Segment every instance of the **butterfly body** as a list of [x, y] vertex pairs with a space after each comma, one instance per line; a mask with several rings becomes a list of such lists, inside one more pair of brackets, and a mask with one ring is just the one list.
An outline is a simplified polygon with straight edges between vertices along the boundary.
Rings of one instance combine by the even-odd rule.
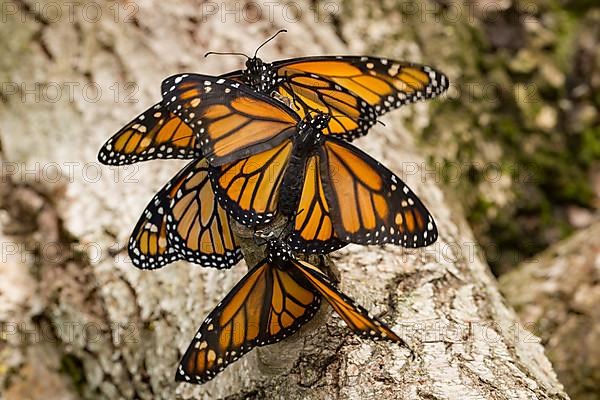
[[324, 137], [321, 131], [329, 122], [330, 116], [323, 114], [319, 114], [309, 119], [302, 120], [298, 125], [298, 131], [295, 137], [288, 164], [286, 168], [281, 187], [279, 197], [279, 212], [288, 217], [292, 217], [296, 215], [306, 171], [306, 165], [308, 160], [319, 148], [322, 144]]

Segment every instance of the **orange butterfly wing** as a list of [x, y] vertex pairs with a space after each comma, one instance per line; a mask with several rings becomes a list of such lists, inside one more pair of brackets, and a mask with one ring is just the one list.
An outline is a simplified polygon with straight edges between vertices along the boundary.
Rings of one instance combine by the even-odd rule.
[[166, 107], [188, 124], [197, 135], [204, 155], [211, 165], [217, 166], [229, 163], [273, 148], [292, 136], [296, 131], [296, 126], [299, 121], [298, 116], [282, 104], [271, 98], [252, 91], [240, 83], [222, 78], [192, 74], [184, 74], [167, 78], [162, 85], [163, 101]]
[[247, 273], [241, 280], [208, 316], [202, 324], [183, 357], [176, 373], [176, 380], [194, 383], [202, 383], [211, 379], [220, 371], [256, 346], [262, 346], [279, 341], [292, 334], [303, 324], [312, 318], [320, 306], [320, 296], [305, 286], [304, 281], [299, 282], [286, 271], [275, 267], [265, 260]]
[[168, 182], [154, 197], [147, 206], [137, 223], [130, 237], [128, 245], [128, 250], [129, 256], [135, 267], [142, 269], [156, 269], [182, 258], [182, 255], [173, 248], [172, 241], [168, 238], [167, 220], [169, 203], [178, 188], [182, 183], [186, 175], [184, 171], [180, 171], [177, 175]]
[[141, 269], [157, 269], [181, 258], [169, 245], [166, 228], [167, 224], [166, 215], [159, 213], [159, 209], [165, 205], [165, 200], [160, 198], [158, 195], [153, 198], [140, 218], [129, 240], [128, 247], [129, 256], [134, 266]]
[[377, 121], [377, 115], [375, 108], [356, 95], [342, 87], [336, 83], [313, 74], [308, 75], [302, 73], [289, 76], [278, 85], [277, 93], [284, 98], [290, 99], [291, 105], [301, 118], [316, 112], [330, 115], [331, 117], [327, 127], [322, 132], [328, 135], [334, 135], [349, 140], [366, 135], [368, 131]]
[[229, 268], [241, 260], [242, 254], [231, 229], [228, 216], [224, 209], [220, 206], [213, 192], [208, 173], [208, 164], [204, 158], [191, 163], [184, 169], [183, 176], [174, 193], [170, 194], [169, 212], [167, 217], [169, 240], [172, 244], [174, 249], [188, 261], [202, 265], [218, 268]]
[[157, 103], [130, 122], [105, 143], [98, 154], [98, 160], [102, 163], [108, 165], [125, 165], [147, 160], [160, 159], [170, 159], [174, 158], [187, 159], [200, 157], [200, 150], [196, 146], [196, 137], [190, 128], [178, 117], [167, 110], [162, 103]]
[[242, 255], [229, 226], [229, 219], [214, 197], [208, 176], [206, 161], [201, 159], [190, 163], [184, 168], [161, 189], [147, 206], [135, 227], [128, 244], [128, 251], [134, 265], [141, 269], [155, 269], [180, 259], [196, 263], [202, 266], [220, 268], [229, 268], [240, 260]]
[[347, 324], [356, 334], [374, 339], [386, 339], [407, 346], [405, 342], [384, 323], [375, 317], [369, 314], [367, 310], [357, 304], [349, 297], [333, 286], [329, 279], [319, 270], [314, 266], [304, 261], [292, 259], [291, 262], [307, 281], [320, 293]]
[[335, 230], [340, 240], [360, 244], [380, 244], [391, 243], [409, 247], [420, 247], [429, 245], [437, 239], [437, 230], [432, 216], [415, 194], [395, 175], [381, 164], [362, 151], [346, 142], [329, 136], [324, 143], [319, 154], [323, 187]]
[[251, 226], [270, 222], [276, 213], [278, 205], [280, 188], [293, 147], [291, 140], [287, 140], [271, 149], [235, 162], [210, 169], [211, 178], [215, 192], [221, 203], [231, 216], [242, 224]]
[[[293, 80], [297, 77], [309, 77], [313, 75], [329, 80], [354, 94], [373, 107], [378, 115], [416, 101], [436, 97], [448, 89], [449, 81], [445, 75], [431, 67], [417, 64], [373, 57], [341, 56], [326, 56], [324, 57], [307, 57], [280, 61], [273, 63], [280, 77], [287, 77], [288, 82], [279, 83], [282, 87], [293, 88]], [[318, 92], [319, 88], [315, 86], [314, 91]]]
[[293, 227], [288, 240], [294, 250], [311, 253], [327, 253], [343, 247], [347, 244], [340, 240], [335, 231], [329, 204], [325, 196], [318, 156], [315, 155], [308, 158], [305, 169], [304, 179]]

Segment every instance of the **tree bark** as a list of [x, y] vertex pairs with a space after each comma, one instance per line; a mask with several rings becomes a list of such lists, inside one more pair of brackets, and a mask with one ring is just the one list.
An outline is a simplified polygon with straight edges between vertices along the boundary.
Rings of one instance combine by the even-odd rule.
[[600, 378], [600, 351], [596, 345], [600, 339], [600, 313], [597, 306], [600, 299], [600, 222], [595, 222], [592, 226], [557, 244], [500, 279], [501, 288], [510, 304], [517, 309], [522, 320], [528, 328], [539, 334], [562, 382], [570, 395], [577, 399], [587, 400], [597, 399], [600, 395], [600, 389], [597, 384]]
[[[414, 144], [412, 133], [430, 124], [429, 103], [420, 103], [395, 113], [357, 144], [403, 177], [435, 215], [441, 237], [433, 247], [417, 251], [398, 248], [349, 246], [331, 256], [341, 275], [341, 289], [388, 322], [418, 353], [416, 361], [408, 361], [409, 351], [398, 346], [359, 340], [326, 308], [299, 333], [278, 344], [254, 350], [203, 387], [173, 382], [179, 359], [203, 318], [247, 270], [243, 262], [228, 272], [205, 269], [181, 262], [151, 273], [133, 268], [124, 248], [134, 223], [153, 194], [184, 164], [177, 161], [157, 161], [126, 168], [103, 167], [95, 162], [100, 145], [127, 121], [160, 99], [159, 85], [164, 76], [183, 71], [219, 74], [241, 66], [237, 57], [202, 58], [207, 50], [251, 52], [270, 34], [283, 27], [291, 31], [260, 52], [265, 60], [304, 55], [377, 51], [381, 55], [428, 63], [413, 40], [398, 45], [407, 51], [383, 51], [359, 35], [340, 36], [340, 29], [349, 29], [328, 15], [326, 5], [302, 2], [291, 6], [256, 3], [199, 3], [195, 1], [126, 3], [79, 3], [62, 7], [60, 17], [43, 3], [21, 0], [3, 4], [2, 78], [0, 131], [3, 167], [2, 201], [3, 243], [1, 296], [3, 329], [0, 358], [3, 391], [8, 399], [45, 398], [204, 398], [367, 399], [378, 398], [427, 399], [567, 399], [538, 339], [522, 328], [513, 310], [507, 307], [483, 258], [475, 251], [475, 241], [459, 209], [428, 176], [423, 155]], [[416, 24], [406, 28], [414, 35], [427, 35], [429, 29]], [[252, 8], [262, 10], [261, 18], [252, 17]]]

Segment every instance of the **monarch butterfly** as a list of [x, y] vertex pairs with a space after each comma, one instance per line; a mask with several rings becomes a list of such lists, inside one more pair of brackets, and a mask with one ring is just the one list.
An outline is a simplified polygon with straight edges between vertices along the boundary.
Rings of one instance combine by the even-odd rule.
[[370, 315], [366, 310], [333, 286], [329, 279], [313, 265], [295, 258], [287, 244], [274, 238], [267, 243], [267, 257], [250, 270], [208, 316], [202, 324], [183, 357], [178, 368], [175, 380], [193, 383], [203, 383], [211, 379], [228, 365], [235, 361], [256, 346], [262, 346], [280, 341], [295, 332], [315, 315], [323, 297], [356, 334], [374, 339], [385, 339], [406, 346], [405, 342], [380, 320]]
[[261, 93], [289, 100], [302, 118], [313, 112], [330, 114], [332, 117], [326, 129], [326, 133], [335, 134], [349, 141], [366, 134], [378, 116], [409, 103], [438, 96], [448, 88], [449, 82], [445, 75], [429, 66], [375, 57], [359, 56], [315, 56], [295, 58], [266, 63], [257, 56], [259, 50], [278, 35], [287, 30], [280, 30], [258, 47], [252, 57], [239, 53], [226, 53], [210, 52], [206, 54], [239, 55], [246, 57], [245, 69], [225, 74], [220, 77], [242, 82]]
[[[244, 69], [225, 74], [220, 77], [244, 83], [254, 90], [266, 95], [272, 95], [293, 105], [301, 118], [314, 111], [332, 115], [325, 133], [335, 134], [349, 141], [366, 134], [380, 115], [409, 103], [438, 96], [448, 88], [449, 81], [445, 75], [429, 66], [374, 57], [346, 56], [324, 56], [295, 58], [266, 63], [256, 56], [259, 49], [274, 38], [277, 34], [258, 47], [253, 57], [240, 53], [227, 53], [241, 55], [247, 58]], [[158, 158], [196, 158], [201, 156], [197, 151], [194, 135], [176, 115], [168, 111], [162, 101], [137, 117], [111, 138], [102, 148], [98, 157], [100, 162], [111, 165], [120, 165]]]
[[148, 205], [139, 220], [129, 240], [128, 251], [133, 264], [140, 269], [156, 269], [180, 259], [216, 268], [229, 268], [237, 263], [242, 257], [240, 248], [236, 243], [230, 227], [228, 216], [216, 200], [208, 176], [207, 163], [203, 158], [190, 163], [184, 168], [159, 191]]
[[294, 229], [290, 237], [294, 249], [309, 252], [327, 252], [342, 247], [344, 243], [373, 244], [395, 243], [408, 247], [421, 247], [433, 243], [438, 235], [432, 216], [412, 191], [393, 173], [362, 151], [341, 139], [339, 135], [326, 133], [324, 129], [332, 118], [326, 114], [316, 114], [303, 119], [291, 109], [273, 98], [256, 93], [240, 84], [221, 78], [185, 74], [169, 78], [163, 82], [164, 104], [200, 135], [198, 141], [210, 165], [209, 172], [217, 198], [230, 215], [244, 225], [253, 226], [270, 222], [278, 210], [284, 215], [295, 219]]

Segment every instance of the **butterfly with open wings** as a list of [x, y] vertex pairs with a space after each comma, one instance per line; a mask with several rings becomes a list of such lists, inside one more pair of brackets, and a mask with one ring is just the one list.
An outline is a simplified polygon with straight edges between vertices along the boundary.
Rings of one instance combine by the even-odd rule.
[[176, 374], [176, 380], [194, 383], [203, 383], [211, 379], [228, 365], [237, 360], [256, 346], [263, 346], [280, 341], [295, 332], [314, 316], [324, 298], [354, 332], [364, 337], [388, 340], [406, 346], [405, 342], [384, 323], [373, 316], [334, 286], [325, 274], [312, 265], [295, 257], [287, 243], [276, 238], [271, 238], [267, 244], [267, 256], [249, 271], [205, 319], [183, 357]]
[[[254, 90], [266, 95], [274, 95], [292, 105], [301, 118], [312, 112], [326, 113], [332, 116], [325, 131], [347, 140], [365, 135], [380, 115], [409, 103], [438, 96], [448, 88], [448, 80], [445, 75], [429, 66], [374, 57], [340, 56], [323, 56], [295, 58], [266, 63], [257, 56], [258, 50], [277, 35], [260, 45], [252, 58], [237, 52], [246, 58], [245, 69], [231, 72], [221, 77], [244, 83]], [[202, 157], [197, 140], [191, 129], [174, 113], [170, 112], [163, 102], [159, 102], [129, 123], [105, 143], [98, 156], [100, 162], [110, 165], [121, 165], [154, 159], [182, 158], [186, 159]]]

